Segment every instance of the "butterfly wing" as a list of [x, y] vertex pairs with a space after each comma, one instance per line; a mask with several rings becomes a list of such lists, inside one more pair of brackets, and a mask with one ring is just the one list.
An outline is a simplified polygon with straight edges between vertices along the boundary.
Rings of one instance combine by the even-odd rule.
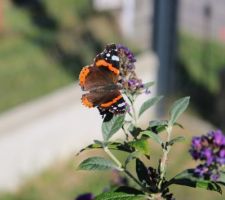
[[85, 106], [89, 107], [93, 107], [97, 106], [101, 114], [104, 115], [108, 113], [118, 114], [120, 113], [124, 113], [126, 110], [126, 103], [119, 90], [110, 90], [112, 91], [102, 92], [100, 93], [92, 92], [85, 94], [82, 97], [82, 102]]
[[109, 85], [116, 84], [118, 77], [117, 75], [111, 72], [111, 71], [104, 67], [86, 66], [81, 71], [79, 77], [79, 82], [82, 89], [82, 90], [87, 91], [89, 91], [99, 87], [103, 87], [107, 85]]
[[117, 75], [119, 75], [119, 71], [120, 63], [119, 53], [117, 49], [115, 44], [109, 44], [111, 45], [107, 45], [104, 51], [97, 55], [94, 61], [96, 67], [105, 67], [109, 69], [111, 71]]
[[[115, 94], [116, 92], [118, 96], [116, 97], [111, 101], [104, 103], [106, 104], [101, 104], [101, 105], [97, 107], [101, 115], [104, 119], [104, 122], [111, 120], [113, 116], [117, 114], [121, 114], [125, 113], [127, 109], [127, 105], [124, 99], [119, 91], [115, 91]], [[107, 106], [108, 104], [108, 108]]]

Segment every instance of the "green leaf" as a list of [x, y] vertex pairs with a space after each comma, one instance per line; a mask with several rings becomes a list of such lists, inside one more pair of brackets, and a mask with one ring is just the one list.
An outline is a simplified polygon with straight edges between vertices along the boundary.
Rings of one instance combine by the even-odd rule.
[[147, 89], [154, 85], [154, 82], [148, 82], [144, 84], [144, 88]]
[[149, 127], [163, 126], [167, 126], [168, 122], [167, 120], [153, 120], [149, 122]]
[[225, 172], [221, 172], [220, 175], [219, 180], [216, 182], [218, 183], [224, 186], [225, 186]]
[[[106, 146], [111, 150], [117, 150], [125, 152], [131, 153], [135, 151], [135, 148], [134, 148], [127, 143], [112, 142], [108, 142], [110, 143], [104, 144], [104, 145], [108, 145]], [[76, 155], [77, 156], [81, 153], [86, 150], [97, 149], [103, 148], [103, 144], [100, 143], [97, 143], [89, 145], [88, 146], [80, 150]]]
[[140, 195], [138, 194], [143, 194], [143, 192], [139, 190], [138, 190], [135, 188], [134, 188], [127, 186], [121, 186], [117, 188], [114, 192], [121, 192], [129, 194]]
[[108, 141], [122, 126], [124, 121], [125, 115], [116, 115], [110, 120], [111, 121], [103, 122], [102, 127], [102, 132], [104, 140], [104, 141]]
[[128, 129], [128, 130], [133, 137], [136, 138], [137, 138], [140, 133], [142, 130], [141, 128], [137, 127], [136, 127], [132, 124], [131, 124]]
[[141, 134], [147, 136], [152, 139], [159, 144], [162, 145], [162, 143], [163, 143], [161, 139], [158, 135], [151, 131], [147, 130], [140, 133]]
[[139, 195], [129, 194], [121, 192], [105, 192], [101, 194], [96, 197], [95, 200], [143, 200], [145, 199], [144, 197], [146, 196], [142, 195]]
[[158, 96], [154, 97], [144, 102], [141, 107], [139, 113], [139, 117], [148, 109], [154, 105], [155, 104], [159, 102], [163, 97], [164, 96]]
[[102, 170], [115, 169], [119, 168], [110, 160], [108, 160], [102, 157], [92, 157], [90, 158], [89, 158], [81, 162], [78, 168], [80, 170]]
[[174, 144], [178, 142], [182, 142], [186, 140], [185, 139], [183, 136], [179, 136], [177, 137], [172, 139], [168, 142], [168, 146], [172, 146]]
[[149, 122], [149, 126], [148, 130], [149, 129], [153, 132], [158, 134], [159, 133], [165, 130], [168, 124], [168, 121], [166, 120], [154, 120]]
[[184, 129], [183, 125], [179, 123], [175, 122], [174, 125], [174, 126], [178, 126], [179, 128]]
[[172, 184], [182, 185], [191, 187], [196, 188], [203, 188], [203, 189], [215, 191], [220, 193], [221, 195], [222, 193], [222, 191], [220, 186], [215, 182], [209, 181], [211, 180], [206, 180], [202, 178], [197, 178], [199, 177], [194, 176], [194, 169], [189, 169], [187, 170], [186, 170], [177, 175], [172, 179], [168, 182], [167, 187]]
[[99, 145], [103, 147], [105, 146], [105, 143], [101, 141], [97, 140], [94, 140], [94, 143]]
[[136, 171], [138, 178], [142, 184], [146, 185], [150, 185], [152, 184], [149, 178], [148, 170], [144, 163], [139, 159], [137, 157], [136, 162]]
[[94, 144], [89, 145], [86, 147], [81, 149], [76, 155], [77, 156], [84, 151], [87, 150], [101, 148], [103, 148], [102, 145], [96, 143]]
[[148, 155], [150, 154], [150, 149], [149, 144], [147, 140], [147, 138], [142, 138], [137, 140], [136, 140], [129, 143], [132, 147], [133, 147], [138, 151], [143, 154]]
[[175, 125], [174, 124], [182, 113], [185, 111], [188, 106], [190, 99], [190, 97], [184, 97], [180, 99], [176, 101], [175, 101], [170, 110], [170, 118], [169, 125], [171, 126]]
[[130, 153], [126, 159], [125, 162], [124, 167], [125, 165], [125, 169], [129, 163], [130, 162], [135, 159], [140, 157], [141, 156], [140, 152], [136, 151], [131, 153]]

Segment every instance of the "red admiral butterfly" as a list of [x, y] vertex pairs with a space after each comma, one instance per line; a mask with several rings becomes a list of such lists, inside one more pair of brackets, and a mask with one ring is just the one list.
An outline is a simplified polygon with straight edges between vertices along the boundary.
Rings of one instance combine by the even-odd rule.
[[126, 103], [120, 91], [121, 87], [119, 84], [120, 64], [120, 59], [119, 52], [115, 44], [110, 44], [112, 45], [107, 45], [105, 50], [101, 53], [97, 55], [95, 59], [93, 64], [85, 67], [80, 71], [79, 79], [80, 85], [83, 91], [88, 91], [88, 93], [82, 95], [82, 103], [89, 108], [93, 107], [97, 107], [99, 110], [101, 115], [106, 119], [110, 119], [115, 114], [125, 113], [126, 109]]

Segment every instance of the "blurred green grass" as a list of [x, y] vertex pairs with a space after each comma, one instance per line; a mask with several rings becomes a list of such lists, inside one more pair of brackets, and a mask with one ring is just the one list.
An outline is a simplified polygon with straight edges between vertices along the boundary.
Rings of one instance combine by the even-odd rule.
[[6, 109], [39, 96], [47, 93], [57, 88], [67, 84], [73, 81], [73, 78], [66, 73], [66, 71], [61, 68], [57, 62], [49, 57], [47, 57], [43, 51], [38, 47], [32, 44], [25, 39], [15, 37], [10, 39], [10, 43], [5, 39], [0, 40], [1, 44], [0, 51], [0, 89], [1, 93], [0, 108], [0, 112]]
[[[0, 113], [17, 105], [31, 100], [38, 97], [46, 94], [56, 89], [64, 86], [76, 80], [80, 69], [92, 61], [97, 52], [103, 48], [106, 43], [115, 42], [119, 41], [119, 33], [110, 15], [103, 13], [97, 13], [93, 11], [89, 0], [63, 0], [65, 1], [57, 0], [52, 1], [44, 0], [43, 2], [47, 13], [57, 22], [57, 30], [50, 30], [39, 27], [32, 21], [31, 12], [27, 9], [13, 5], [11, 1], [5, 1], [4, 8], [4, 30], [0, 36], [0, 104]], [[101, 26], [101, 31], [98, 30]]]
[[0, 102], [0, 112], [21, 103], [32, 99], [36, 97], [47, 93], [72, 81], [72, 78], [66, 74], [64, 70], [52, 59], [45, 54], [40, 47], [36, 45], [26, 38], [27, 33], [31, 35], [37, 33], [37, 28], [33, 25], [29, 19], [28, 13], [23, 10], [17, 8], [7, 1], [5, 5], [4, 25], [5, 33], [2, 34], [0, 40], [1, 45], [0, 48], [0, 91], [1, 95]]
[[206, 88], [210, 92], [215, 93], [219, 90], [220, 84], [218, 78], [219, 73], [222, 68], [225, 68], [225, 44], [221, 43], [217, 41], [211, 40], [206, 41], [206, 40], [199, 38], [188, 33], [181, 32], [179, 35], [179, 58], [189, 74], [189, 75], [193, 81], [201, 85]]

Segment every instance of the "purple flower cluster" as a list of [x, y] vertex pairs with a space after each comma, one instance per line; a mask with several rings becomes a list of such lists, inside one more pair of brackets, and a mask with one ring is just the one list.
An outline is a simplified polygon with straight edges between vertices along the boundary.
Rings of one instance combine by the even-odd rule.
[[135, 58], [133, 53], [129, 50], [130, 49], [121, 44], [117, 44], [116, 46], [119, 51], [123, 53], [125, 57], [129, 60], [130, 64], [134, 63], [135, 61], [136, 63], [136, 58]]
[[132, 77], [134, 78], [130, 78], [128, 81], [128, 86], [129, 90], [134, 91], [136, 91], [144, 88], [144, 86], [141, 79], [136, 78]]
[[141, 79], [138, 78], [135, 72], [135, 64], [136, 60], [133, 53], [126, 47], [120, 44], [119, 44], [117, 45], [116, 45], [119, 52], [120, 60], [121, 60], [120, 67], [120, 73], [121, 79], [120, 81], [123, 86], [123, 88], [132, 94], [142, 93], [144, 88], [144, 86]]
[[192, 145], [190, 151], [190, 153], [193, 158], [193, 159], [202, 161], [202, 163], [195, 168], [195, 175], [213, 180], [214, 181], [218, 180], [220, 173], [221, 169], [225, 166], [225, 137], [221, 130], [215, 130], [217, 131], [212, 131], [205, 135], [194, 137], [193, 137], [192, 141]]

